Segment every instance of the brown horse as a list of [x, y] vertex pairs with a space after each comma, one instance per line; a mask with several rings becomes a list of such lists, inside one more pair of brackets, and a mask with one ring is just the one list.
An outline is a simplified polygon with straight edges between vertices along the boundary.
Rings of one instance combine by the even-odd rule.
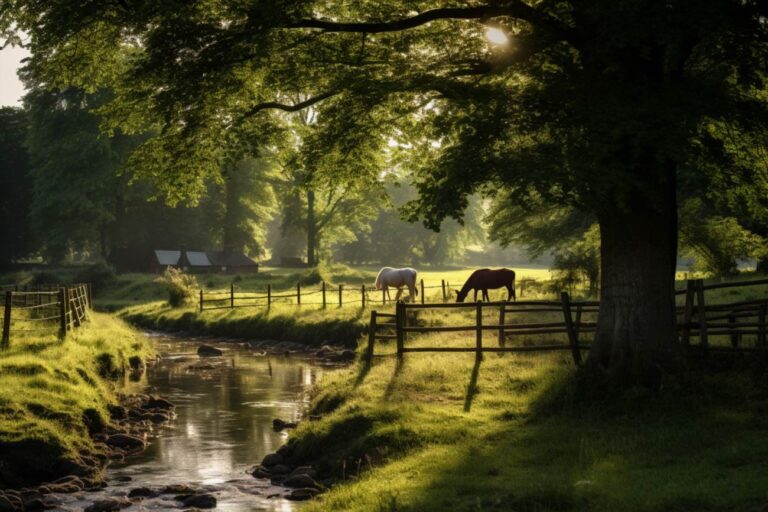
[[508, 296], [507, 300], [515, 300], [515, 271], [506, 268], [498, 269], [489, 269], [485, 268], [474, 271], [467, 280], [460, 291], [457, 291], [457, 302], [464, 302], [470, 290], [474, 289], [474, 299], [477, 303], [477, 295], [478, 291], [482, 291], [483, 300], [489, 301], [488, 290], [506, 287], [508, 292]]

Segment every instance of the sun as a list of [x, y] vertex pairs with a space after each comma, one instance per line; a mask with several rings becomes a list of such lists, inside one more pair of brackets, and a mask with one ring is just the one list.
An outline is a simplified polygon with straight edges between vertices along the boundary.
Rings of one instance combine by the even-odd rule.
[[486, 39], [491, 43], [495, 45], [506, 45], [509, 41], [508, 37], [504, 31], [496, 27], [488, 27], [485, 32]]

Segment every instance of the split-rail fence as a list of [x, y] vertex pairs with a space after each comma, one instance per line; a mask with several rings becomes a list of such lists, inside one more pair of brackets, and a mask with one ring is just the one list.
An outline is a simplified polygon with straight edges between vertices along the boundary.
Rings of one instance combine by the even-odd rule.
[[[376, 340], [395, 341], [397, 358], [409, 352], [474, 352], [480, 360], [484, 352], [530, 352], [569, 351], [578, 366], [582, 363], [582, 351], [590, 348], [590, 344], [581, 342], [580, 335], [595, 333], [600, 305], [599, 301], [572, 301], [568, 292], [561, 292], [560, 301], [535, 301], [414, 304], [398, 302], [394, 313], [371, 311], [368, 342], [366, 354], [368, 358], [374, 357]], [[684, 302], [677, 307], [679, 342], [682, 347], [695, 348], [706, 354], [710, 351], [753, 352], [768, 352], [766, 320], [768, 309], [768, 297], [727, 303], [707, 303], [705, 291], [728, 288], [745, 288], [760, 285], [768, 285], [768, 279], [711, 284], [705, 285], [702, 279], [688, 281], [685, 289], [676, 291], [676, 295], [684, 297]], [[452, 332], [474, 333], [474, 346], [414, 346], [407, 343], [409, 334], [446, 333]], [[417, 325], [419, 311], [445, 309], [474, 312], [472, 323], [461, 325]], [[518, 338], [537, 335], [552, 341], [544, 342], [513, 344]], [[484, 323], [484, 312], [489, 310], [496, 312], [499, 319], [494, 323]], [[555, 321], [542, 321], [541, 313], [555, 313], [562, 319]], [[484, 332], [495, 333], [496, 345], [490, 346]], [[725, 337], [730, 343], [710, 343], [714, 336], [720, 341]], [[755, 340], [750, 346], [743, 342], [748, 338]], [[699, 341], [695, 346], [692, 342], [695, 338]], [[555, 341], [559, 334], [561, 341]]]
[[[239, 290], [233, 282], [228, 290], [199, 290], [198, 306], [200, 311], [216, 309], [231, 309], [245, 307], [268, 307], [278, 303], [302, 306], [314, 305], [322, 307], [352, 305], [358, 305], [364, 308], [373, 304], [385, 305], [396, 302], [388, 297], [385, 292], [365, 285], [353, 285], [343, 284], [333, 285], [323, 282], [318, 285], [302, 286], [299, 282], [291, 289], [275, 290], [270, 283], [261, 291]], [[451, 300], [453, 287], [447, 280], [441, 280], [440, 284], [426, 285], [422, 278], [417, 284], [418, 294], [416, 298], [422, 304], [426, 303], [426, 290], [441, 290], [433, 295], [445, 303]], [[526, 279], [519, 281], [518, 297], [524, 296], [526, 285], [533, 280]], [[390, 296], [396, 294], [396, 289], [390, 288]]]

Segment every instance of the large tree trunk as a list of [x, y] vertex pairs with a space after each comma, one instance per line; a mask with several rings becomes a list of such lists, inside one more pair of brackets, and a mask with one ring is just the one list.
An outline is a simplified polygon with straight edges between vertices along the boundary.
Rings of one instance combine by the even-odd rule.
[[673, 179], [661, 186], [667, 190], [655, 205], [639, 197], [626, 208], [613, 208], [599, 215], [601, 238], [601, 274], [600, 311], [595, 339], [588, 361], [589, 366], [607, 375], [614, 384], [626, 386], [639, 385], [655, 388], [659, 386], [662, 373], [674, 365], [677, 355], [674, 285], [677, 250], [677, 212]]
[[317, 263], [316, 259], [317, 239], [317, 226], [314, 206], [315, 200], [314, 190], [307, 190], [307, 265], [310, 267], [314, 267]]

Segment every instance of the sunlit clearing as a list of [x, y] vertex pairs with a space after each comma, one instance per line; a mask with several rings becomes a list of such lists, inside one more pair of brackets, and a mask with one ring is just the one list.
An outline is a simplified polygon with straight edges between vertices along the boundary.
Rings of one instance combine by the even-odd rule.
[[505, 32], [498, 28], [494, 27], [488, 27], [485, 33], [487, 40], [491, 43], [497, 45], [506, 45], [509, 41], [508, 37]]

